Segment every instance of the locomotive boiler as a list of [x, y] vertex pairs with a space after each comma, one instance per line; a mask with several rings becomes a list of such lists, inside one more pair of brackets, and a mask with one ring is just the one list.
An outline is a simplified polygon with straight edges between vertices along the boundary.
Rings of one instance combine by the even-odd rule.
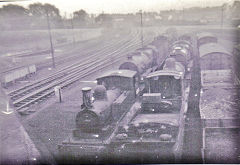
[[169, 53], [170, 51], [170, 57], [174, 58], [177, 62], [179, 62], [184, 66], [187, 71], [190, 71], [190, 67], [191, 68], [193, 63], [192, 62], [192, 53], [193, 53], [191, 44], [188, 42], [183, 40], [179, 40], [179, 41], [174, 42], [170, 48]]
[[82, 88], [83, 98], [81, 108], [79, 112], [77, 113], [75, 122], [76, 126], [69, 138], [64, 141], [59, 146], [59, 153], [65, 158], [69, 158], [76, 157], [80, 159], [84, 158], [85, 156], [89, 156], [94, 158], [104, 154], [107, 155], [108, 149], [106, 144], [110, 141], [115, 128], [117, 127], [117, 123], [123, 118], [126, 113], [131, 107], [134, 102], [137, 95], [136, 90], [138, 87], [138, 83], [137, 72], [129, 70], [114, 70], [106, 73], [97, 79], [97, 84], [95, 88], [92, 93], [92, 89], [88, 87]]
[[145, 46], [142, 48], [138, 49], [134, 52], [128, 55], [128, 59], [119, 66], [119, 70], [124, 69], [135, 71], [138, 73], [138, 77], [143, 80], [145, 76], [151, 72], [158, 70], [162, 65], [162, 63], [166, 57], [166, 55], [168, 51], [168, 40], [167, 36], [162, 35], [158, 35], [160, 36], [155, 37], [154, 41], [152, 41], [149, 45]]
[[91, 94], [91, 88], [84, 88], [82, 89], [83, 97], [83, 103], [81, 107], [82, 110], [77, 114], [76, 119], [76, 126], [81, 130], [87, 132], [95, 132], [99, 130], [106, 125], [111, 121], [112, 121], [111, 106], [114, 101], [121, 93], [120, 89], [118, 89], [106, 90], [105, 86], [103, 85], [97, 85], [94, 90], [93, 96], [94, 100], [92, 103]]
[[158, 65], [158, 52], [156, 48], [153, 45], [151, 46], [139, 49], [136, 51], [128, 55], [128, 59], [119, 66], [119, 68], [120, 70], [125, 69], [135, 71], [138, 73], [139, 77], [139, 78], [143, 76], [145, 73], [145, 75], [152, 71], [152, 70], [157, 69]]

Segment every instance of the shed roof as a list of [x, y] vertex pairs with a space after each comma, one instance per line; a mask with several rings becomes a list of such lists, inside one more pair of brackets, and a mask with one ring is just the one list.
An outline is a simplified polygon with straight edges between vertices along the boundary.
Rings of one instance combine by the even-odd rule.
[[136, 71], [126, 70], [114, 70], [110, 71], [97, 78], [98, 79], [106, 77], [117, 76], [123, 77], [130, 78], [134, 77], [137, 73]]
[[167, 76], [173, 76], [182, 77], [183, 75], [183, 73], [177, 71], [169, 70], [165, 69], [167, 70], [161, 70], [154, 72], [150, 73], [146, 78], [150, 78], [158, 76], [162, 76], [166, 75]]
[[215, 43], [207, 43], [209, 44], [205, 44], [199, 47], [199, 52], [200, 58], [209, 54], [214, 53], [218, 53], [225, 54], [231, 56], [233, 55], [225, 49], [222, 45]]
[[206, 32], [202, 32], [197, 34], [197, 38], [198, 40], [202, 38], [208, 37], [212, 37], [216, 38], [217, 37], [212, 34], [213, 33]]

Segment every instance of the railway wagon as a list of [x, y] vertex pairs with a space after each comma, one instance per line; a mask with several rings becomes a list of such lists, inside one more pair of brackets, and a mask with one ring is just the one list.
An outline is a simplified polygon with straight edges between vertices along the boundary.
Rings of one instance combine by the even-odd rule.
[[201, 70], [216, 70], [229, 69], [233, 69], [233, 58], [232, 54], [225, 49], [222, 45], [215, 43], [207, 43], [209, 44], [205, 44], [199, 47], [199, 51], [200, 59]]
[[158, 65], [157, 62], [158, 52], [153, 49], [154, 48], [149, 48], [145, 47], [145, 48], [140, 49], [128, 55], [128, 57], [127, 61], [123, 62], [119, 67], [120, 70], [124, 69], [124, 70], [128, 69], [127, 70], [137, 71], [139, 77], [140, 79], [141, 75], [146, 74], [152, 70], [156, 69]]
[[240, 104], [239, 99], [239, 81], [234, 71], [233, 66], [233, 56], [222, 47], [218, 46], [215, 47], [211, 44], [202, 45], [199, 49], [200, 55], [201, 79], [200, 105], [200, 113], [202, 125], [203, 141], [202, 156], [205, 163], [236, 163], [237, 157], [237, 153], [239, 153], [237, 138], [239, 139], [240, 128], [240, 123], [239, 108]]
[[[175, 56], [167, 56], [166, 60], [163, 62], [163, 66], [160, 70], [150, 73], [145, 79], [145, 89], [141, 101], [141, 107], [131, 121], [122, 124], [119, 129], [111, 144], [111, 148], [112, 148], [117, 160], [125, 159], [129, 160], [141, 158], [145, 162], [158, 162], [163, 160], [168, 161], [175, 160], [177, 161], [181, 159], [183, 141], [184, 123], [184, 115], [186, 112], [188, 107], [187, 103], [190, 85], [188, 81], [190, 78], [190, 72], [185, 72], [185, 66]], [[186, 54], [183, 55], [188, 63], [186, 65], [190, 67], [189, 63], [193, 63], [191, 59], [187, 60]], [[182, 45], [182, 49], [187, 50]]]
[[234, 70], [239, 80], [240, 78], [240, 44], [238, 45], [236, 45], [233, 50], [234, 62]]
[[76, 129], [72, 131], [71, 136], [59, 146], [59, 151], [63, 158], [69, 160], [77, 159], [82, 160], [95, 160], [100, 157], [102, 158], [107, 156], [108, 150], [108, 144], [115, 129], [118, 123], [123, 117], [133, 104], [137, 95], [136, 90], [138, 83], [137, 72], [128, 70], [118, 70], [114, 71], [111, 71], [98, 78], [97, 79], [97, 85], [92, 95], [90, 88], [83, 88], [83, 103], [80, 110], [76, 116]]
[[120, 71], [122, 69], [132, 70], [133, 71], [137, 71], [139, 79], [140, 78], [141, 79], [149, 73], [154, 71], [158, 69], [162, 64], [162, 63], [166, 57], [167, 52], [168, 44], [167, 38], [164, 36], [157, 36], [159, 37], [155, 38], [153, 42], [146, 46], [142, 48], [138, 49], [134, 52], [127, 55], [128, 59], [122, 63], [119, 67]]
[[192, 43], [192, 34], [188, 33], [181, 35], [178, 37], [178, 40], [184, 40], [190, 42], [188, 43]]
[[120, 126], [118, 131], [112, 141], [111, 146], [114, 150], [117, 160], [142, 159], [143, 162], [160, 162], [164, 161], [168, 162], [181, 159], [182, 147], [183, 147], [184, 119], [184, 115], [187, 110], [187, 103], [189, 91], [189, 83], [184, 77], [185, 72], [183, 66], [177, 69], [177, 65], [183, 65], [175, 61], [176, 65], [172, 65], [172, 67], [163, 67], [163, 69], [149, 74], [145, 80], [147, 92], [143, 94], [141, 101], [141, 107], [131, 121]]
[[203, 45], [209, 43], [217, 43], [218, 41], [217, 37], [212, 34], [208, 32], [201, 32], [203, 33], [198, 33], [197, 36], [197, 44], [199, 48], [202, 44]]

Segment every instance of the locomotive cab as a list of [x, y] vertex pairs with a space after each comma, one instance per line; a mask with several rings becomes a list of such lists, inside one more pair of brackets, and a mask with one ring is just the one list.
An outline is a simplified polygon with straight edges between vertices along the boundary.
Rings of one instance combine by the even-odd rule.
[[[171, 70], [161, 70], [149, 75], [147, 78], [147, 86], [148, 92], [145, 94], [143, 96], [142, 108], [144, 112], [149, 113], [160, 113], [177, 112], [179, 111], [181, 106], [182, 96], [184, 92], [184, 72], [180, 72]], [[158, 94], [159, 99], [155, 99]], [[158, 101], [153, 101], [153, 100], [157, 100]]]
[[99, 85], [103, 85], [108, 90], [117, 88], [121, 90], [119, 91], [131, 91], [135, 93], [136, 96], [139, 85], [139, 78], [136, 71], [126, 70], [122, 69], [124, 70], [118, 70], [109, 72], [102, 76], [98, 78], [97, 79], [97, 84]]

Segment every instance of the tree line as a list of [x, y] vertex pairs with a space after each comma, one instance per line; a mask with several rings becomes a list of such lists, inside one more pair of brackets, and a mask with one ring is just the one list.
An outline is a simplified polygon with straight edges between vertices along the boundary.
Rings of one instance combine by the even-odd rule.
[[[139, 24], [139, 14], [135, 13], [121, 14], [108, 14], [102, 13], [98, 15], [88, 14], [85, 10], [81, 9], [72, 13], [70, 18], [65, 16], [61, 16], [58, 8], [51, 4], [45, 3], [46, 4], [38, 3], [33, 3], [26, 7], [21, 6], [12, 4], [5, 5], [0, 8], [0, 30], [13, 30], [36, 29], [47, 29], [47, 15], [52, 28], [70, 28], [95, 27], [102, 26], [111, 27], [113, 23], [113, 19], [124, 18], [124, 21], [130, 23], [137, 25]], [[187, 13], [185, 18], [193, 12], [197, 12], [204, 15], [204, 11], [212, 10], [216, 7], [220, 12], [222, 9], [224, 20], [232, 20], [233, 24], [239, 25], [240, 21], [240, 1], [235, 0], [232, 5], [228, 4], [223, 4], [222, 6], [214, 7], [208, 7], [204, 8], [196, 7], [187, 9], [187, 7], [184, 12]], [[161, 13], [165, 13], [169, 11], [165, 11], [161, 11], [160, 10], [160, 14], [156, 12], [143, 12], [144, 18], [152, 18], [152, 22], [156, 22], [160, 20], [155, 20], [155, 16], [159, 16], [163, 18], [164, 14], [161, 15]], [[216, 16], [221, 18], [221, 13]], [[215, 19], [218, 20], [218, 18]], [[146, 22], [143, 23], [146, 24]]]
[[96, 16], [88, 14], [85, 10], [81, 9], [72, 13], [71, 18], [66, 18], [66, 16], [61, 16], [58, 8], [51, 4], [34, 3], [25, 8], [25, 7], [17, 5], [11, 4], [5, 5], [0, 8], [0, 30], [12, 30], [35, 29], [47, 29], [47, 16], [48, 16], [50, 24], [52, 28], [72, 28], [73, 26], [77, 28], [82, 27], [93, 27], [106, 22], [111, 19], [109, 15], [103, 13]]

